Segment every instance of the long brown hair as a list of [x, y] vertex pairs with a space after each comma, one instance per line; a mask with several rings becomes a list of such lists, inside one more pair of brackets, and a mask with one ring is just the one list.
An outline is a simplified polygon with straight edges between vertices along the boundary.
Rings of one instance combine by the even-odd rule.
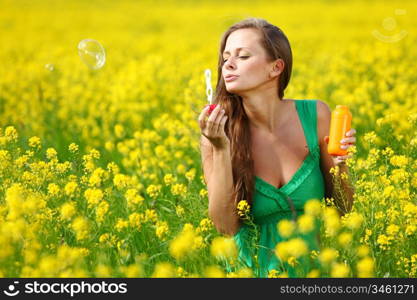
[[277, 94], [281, 100], [284, 96], [284, 91], [288, 84], [290, 79], [292, 68], [292, 51], [288, 40], [282, 30], [263, 19], [257, 18], [247, 18], [231, 26], [223, 35], [221, 39], [218, 66], [218, 78], [213, 103], [220, 104], [228, 117], [225, 127], [225, 132], [230, 141], [231, 149], [232, 169], [234, 186], [233, 197], [235, 204], [244, 199], [252, 206], [253, 189], [254, 185], [254, 166], [250, 148], [251, 144], [249, 121], [242, 102], [242, 98], [235, 94], [229, 93], [226, 89], [222, 74], [222, 68], [224, 63], [222, 55], [226, 44], [227, 39], [231, 33], [239, 29], [248, 28], [253, 28], [258, 30], [261, 35], [261, 43], [267, 53], [267, 58], [269, 63], [281, 57], [285, 64], [283, 72], [279, 75], [279, 79], [277, 89]]

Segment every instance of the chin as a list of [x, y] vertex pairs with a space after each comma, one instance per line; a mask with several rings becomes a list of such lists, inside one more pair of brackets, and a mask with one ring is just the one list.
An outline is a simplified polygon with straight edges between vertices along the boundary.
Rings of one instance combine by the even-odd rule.
[[236, 93], [240, 90], [239, 89], [235, 87], [229, 86], [225, 85], [227, 86], [225, 86], [227, 91], [230, 93]]

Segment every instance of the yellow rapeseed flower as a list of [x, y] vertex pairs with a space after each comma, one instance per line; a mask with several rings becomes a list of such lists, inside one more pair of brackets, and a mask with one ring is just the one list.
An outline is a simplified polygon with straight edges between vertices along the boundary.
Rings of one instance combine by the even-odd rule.
[[103, 278], [113, 277], [111, 275], [111, 268], [108, 266], [100, 263], [100, 264], [97, 265], [94, 272], [96, 277]]
[[212, 255], [217, 258], [235, 259], [237, 256], [237, 247], [235, 242], [233, 238], [225, 237], [215, 237], [212, 241], [210, 249]]
[[297, 221], [299, 231], [305, 234], [310, 232], [314, 230], [315, 225], [314, 221], [315, 221], [313, 216], [308, 214], [304, 214], [300, 216]]
[[144, 201], [144, 198], [140, 195], [138, 194], [138, 190], [133, 188], [132, 189], [128, 189], [124, 194], [127, 201], [129, 207], [133, 207], [140, 204]]
[[249, 217], [250, 210], [250, 206], [246, 200], [240, 200], [237, 206], [237, 212], [240, 218], [244, 219]]
[[399, 232], [400, 228], [398, 225], [394, 224], [390, 224], [387, 228], [386, 231], [388, 235], [393, 236], [394, 236]]
[[338, 237], [338, 241], [341, 246], [346, 248], [347, 247], [349, 246], [352, 241], [352, 234], [349, 232], [342, 232]]
[[89, 230], [89, 224], [86, 218], [80, 216], [73, 220], [72, 224], [71, 225], [72, 229], [75, 231], [77, 240], [84, 240], [88, 238]]
[[200, 196], [203, 197], [207, 196], [208, 192], [207, 189], [203, 188], [202, 188], [199, 193]]
[[348, 277], [350, 270], [350, 268], [346, 265], [342, 263], [336, 263], [332, 265], [331, 273], [331, 277], [338, 278], [343, 278]]
[[153, 209], [146, 209], [145, 212], [145, 216], [144, 221], [146, 222], [150, 222], [148, 221], [155, 223], [157, 222], [158, 218], [158, 217], [155, 210]]
[[75, 182], [68, 182], [65, 186], [64, 188], [65, 192], [66, 195], [69, 196], [74, 195], [75, 191], [77, 190], [78, 184]]
[[307, 254], [308, 250], [308, 247], [304, 239], [300, 238], [294, 238], [290, 240], [289, 239], [288, 244], [290, 249], [290, 253], [293, 257], [298, 258], [302, 256]]
[[324, 248], [320, 253], [318, 257], [321, 263], [327, 265], [333, 262], [338, 256], [338, 251], [332, 248]]
[[353, 230], [357, 230], [362, 226], [364, 219], [364, 217], [360, 214], [356, 212], [351, 212], [342, 217], [342, 224], [348, 228], [352, 229]]
[[331, 236], [335, 236], [338, 231], [341, 227], [341, 224], [340, 217], [335, 207], [326, 207], [324, 211], [323, 217], [325, 225], [326, 231], [326, 235]]
[[40, 149], [41, 147], [41, 141], [39, 137], [35, 136], [34, 136], [29, 139], [28, 143], [31, 148], [35, 148]]
[[155, 232], [158, 238], [162, 240], [165, 240], [167, 234], [169, 230], [168, 223], [165, 221], [157, 221], [156, 225]]
[[165, 184], [168, 185], [170, 185], [176, 182], [177, 180], [177, 178], [172, 174], [166, 174], [163, 179]]
[[402, 155], [394, 155], [390, 158], [390, 162], [393, 166], [400, 167], [404, 167], [408, 165], [409, 160], [406, 156]]
[[371, 144], [373, 144], [375, 141], [377, 137], [374, 131], [369, 132], [365, 133], [364, 137], [363, 135], [363, 140], [368, 143]]
[[128, 278], [135, 278], [142, 277], [143, 271], [140, 265], [136, 264], [130, 264], [132, 265], [124, 266], [119, 267], [124, 275], [123, 277]]
[[6, 128], [4, 134], [5, 137], [8, 142], [13, 142], [17, 141], [18, 137], [19, 137], [17, 131], [14, 126], [9, 126], [7, 127]]
[[118, 173], [120, 174], [115, 174], [114, 178], [113, 179], [113, 183], [117, 189], [122, 189], [128, 186], [129, 182], [129, 180], [128, 176]]
[[146, 192], [151, 198], [155, 199], [159, 194], [160, 190], [160, 186], [154, 185], [155, 184], [151, 184], [146, 188]]
[[370, 251], [368, 246], [364, 245], [360, 245], [357, 249], [357, 253], [359, 257], [364, 257], [368, 255]]
[[288, 261], [291, 257], [298, 258], [308, 253], [308, 247], [306, 243], [303, 239], [299, 238], [294, 238], [292, 239], [287, 241], [283, 241], [278, 243], [275, 248], [275, 253], [278, 258], [282, 261]]
[[185, 224], [181, 232], [170, 242], [169, 247], [169, 251], [172, 256], [176, 259], [181, 260], [189, 255], [194, 252], [194, 248], [192, 246], [197, 235], [195, 230], [194, 230], [193, 226], [185, 226], [188, 224]]
[[277, 229], [279, 233], [283, 238], [287, 238], [289, 237], [295, 232], [296, 226], [294, 222], [290, 220], [285, 219], [278, 222]]
[[160, 262], [155, 265], [154, 271], [151, 277], [156, 278], [171, 278], [175, 277], [176, 274], [175, 269], [171, 263], [167, 262]]
[[114, 128], [114, 132], [117, 138], [123, 138], [125, 135], [125, 131], [123, 125], [119, 124], [116, 124]]
[[200, 221], [198, 229], [198, 231], [203, 232], [209, 231], [209, 230], [213, 228], [213, 222], [208, 218], [204, 218]]
[[46, 155], [49, 160], [55, 159], [57, 157], [57, 153], [55, 149], [51, 147], [46, 150]]
[[185, 196], [187, 192], [187, 186], [181, 183], [176, 183], [178, 184], [173, 184], [171, 187], [171, 192], [174, 196], [175, 195]]
[[128, 221], [121, 218], [118, 218], [117, 222], [115, 226], [115, 229], [119, 232], [123, 231], [125, 229], [129, 226], [129, 222]]
[[68, 148], [68, 150], [72, 153], [76, 153], [78, 151], [79, 147], [77, 144], [73, 143], [71, 143]]
[[357, 276], [360, 278], [365, 278], [374, 277], [374, 262], [372, 258], [370, 257], [364, 257], [364, 258], [357, 262], [357, 272], [358, 272]]
[[143, 214], [142, 214], [135, 212], [129, 215], [129, 226], [138, 229], [136, 230], [140, 230], [142, 222], [143, 222], [143, 218], [144, 218]]
[[103, 200], [102, 201], [101, 200], [96, 208], [96, 219], [99, 223], [103, 222], [105, 216], [109, 209], [109, 203]]
[[204, 273], [206, 278], [223, 278], [226, 276], [225, 273], [219, 266], [216, 265], [206, 266]]
[[413, 235], [417, 230], [417, 226], [413, 224], [409, 225], [407, 225], [405, 231], [406, 235], [409, 236]]
[[393, 238], [384, 234], [380, 234], [377, 239], [377, 243], [379, 247], [383, 250], [387, 250], [389, 245], [391, 244], [391, 241]]
[[9, 210], [7, 217], [7, 219], [12, 220], [19, 218], [24, 212], [22, 211], [24, 199], [26, 198], [26, 194], [25, 190], [21, 184], [19, 183], [14, 183], [13, 185], [6, 190], [6, 195], [5, 199]]
[[120, 170], [117, 164], [113, 162], [111, 162], [107, 164], [107, 170], [114, 175], [119, 173]]
[[84, 193], [84, 197], [86, 198], [88, 205], [88, 207], [92, 207], [97, 206], [99, 202], [103, 199], [103, 193], [101, 189], [92, 188], [88, 188]]
[[90, 157], [93, 159], [99, 159], [101, 155], [100, 156], [100, 152], [96, 149], [94, 149], [94, 148], [90, 150], [89, 153]]
[[185, 213], [183, 212], [185, 212], [183, 207], [182, 206], [178, 204], [178, 206], [177, 204], [175, 208], [176, 210], [176, 215], [180, 217]]
[[66, 202], [61, 206], [60, 211], [61, 218], [65, 220], [69, 220], [75, 215], [76, 211], [75, 202]]
[[60, 190], [60, 189], [58, 185], [54, 183], [50, 183], [48, 186], [48, 194], [53, 196], [57, 196], [59, 194]]
[[306, 278], [319, 278], [320, 274], [320, 271], [316, 269], [311, 270], [307, 275]]
[[186, 168], [183, 164], [179, 164], [176, 169], [176, 171], [180, 174], [184, 174], [186, 172]]
[[186, 177], [188, 181], [192, 181], [195, 177], [196, 173], [196, 169], [194, 168], [190, 169], [187, 173], [186, 171], [185, 176]]
[[311, 199], [307, 201], [304, 206], [304, 210], [305, 214], [313, 216], [319, 216], [321, 213], [321, 203], [319, 200], [315, 199]]

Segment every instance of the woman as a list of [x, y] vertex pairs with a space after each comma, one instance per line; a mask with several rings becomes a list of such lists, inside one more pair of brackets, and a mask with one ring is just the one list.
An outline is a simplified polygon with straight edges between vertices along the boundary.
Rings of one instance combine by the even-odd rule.
[[[349, 156], [332, 156], [327, 153], [328, 135], [331, 115], [331, 111], [326, 103], [318, 100], [303, 100], [283, 99], [285, 89], [289, 83], [292, 67], [292, 54], [288, 39], [280, 29], [262, 19], [249, 18], [231, 26], [224, 34], [221, 41], [218, 68], [218, 79], [215, 96], [216, 107], [209, 115], [208, 106], [204, 108], [198, 119], [202, 134], [201, 143], [204, 176], [208, 191], [209, 205], [209, 215], [219, 233], [233, 236], [238, 245], [240, 261], [251, 267], [256, 267], [252, 257], [257, 256], [260, 269], [258, 276], [266, 277], [270, 270], [279, 268], [281, 264], [274, 254], [274, 247], [282, 239], [277, 231], [276, 224], [283, 219], [291, 219], [303, 213], [304, 202], [312, 198], [321, 199], [333, 196], [332, 176], [329, 172], [332, 167], [339, 165], [342, 172], [348, 170], [344, 162]], [[243, 199], [247, 200], [251, 207], [251, 214], [258, 229], [260, 250], [255, 252], [251, 248], [249, 227], [242, 223], [237, 214], [237, 203]], [[351, 128], [342, 142], [342, 149], [347, 149], [356, 143], [355, 130]], [[345, 183], [344, 188], [349, 200], [347, 211], [352, 207], [353, 192]], [[314, 238], [305, 236], [311, 248], [317, 248], [317, 242]], [[295, 276], [295, 270], [291, 270], [289, 276]]]

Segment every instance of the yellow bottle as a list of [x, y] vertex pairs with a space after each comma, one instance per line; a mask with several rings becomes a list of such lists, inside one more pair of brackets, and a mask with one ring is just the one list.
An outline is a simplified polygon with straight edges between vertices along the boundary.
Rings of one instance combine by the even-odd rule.
[[334, 155], [343, 156], [348, 154], [347, 149], [340, 149], [341, 144], [341, 140], [346, 137], [346, 133], [351, 129], [351, 125], [352, 115], [349, 109], [346, 105], [337, 105], [335, 109], [331, 115], [331, 120], [329, 137], [328, 152], [330, 155]]

